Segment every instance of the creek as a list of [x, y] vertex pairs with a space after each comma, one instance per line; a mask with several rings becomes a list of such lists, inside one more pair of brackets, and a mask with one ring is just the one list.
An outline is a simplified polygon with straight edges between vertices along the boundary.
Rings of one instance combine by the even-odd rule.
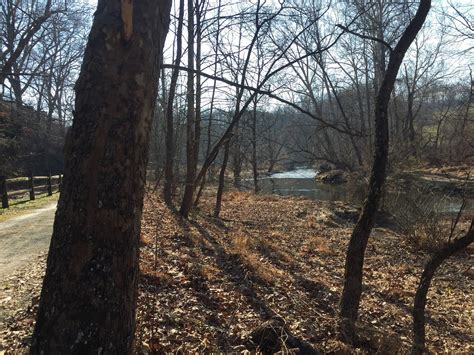
[[[341, 201], [357, 207], [361, 205], [366, 196], [368, 176], [350, 180], [343, 184], [327, 184], [316, 180], [317, 171], [309, 168], [298, 168], [291, 171], [279, 172], [260, 178], [259, 183], [262, 192], [286, 196], [303, 196], [314, 200], [331, 201]], [[461, 207], [463, 199], [459, 188], [449, 189], [438, 189], [435, 185], [414, 177], [409, 179], [389, 179], [388, 187], [384, 194], [382, 203], [391, 209], [407, 211], [413, 209], [426, 211], [431, 210], [436, 213], [449, 214], [456, 214]], [[474, 212], [474, 195], [466, 195], [466, 212]]]

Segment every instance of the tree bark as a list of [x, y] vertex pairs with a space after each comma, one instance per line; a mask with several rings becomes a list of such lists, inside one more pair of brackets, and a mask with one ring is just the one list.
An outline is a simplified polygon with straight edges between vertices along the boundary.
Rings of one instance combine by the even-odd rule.
[[355, 323], [357, 319], [362, 289], [362, 276], [365, 250], [374, 222], [375, 217], [379, 204], [383, 187], [386, 177], [386, 169], [388, 157], [389, 140], [388, 127], [388, 105], [397, 75], [404, 56], [423, 24], [431, 6], [431, 0], [421, 0], [416, 14], [404, 32], [396, 46], [391, 52], [387, 68], [375, 102], [375, 146], [374, 159], [369, 184], [368, 196], [364, 203], [361, 214], [353, 230], [346, 255], [344, 283], [340, 302], [341, 334], [346, 341], [353, 343], [355, 339]]
[[448, 258], [454, 254], [466, 248], [470, 244], [474, 242], [474, 233], [473, 222], [471, 225], [470, 229], [466, 235], [450, 243], [432, 256], [426, 264], [423, 271], [415, 296], [413, 310], [413, 332], [414, 336], [411, 353], [414, 355], [423, 354], [425, 350], [425, 310], [427, 299], [427, 295], [433, 276], [440, 265]]
[[171, 0], [112, 1], [99, 0], [76, 89], [74, 120], [65, 148], [65, 174], [54, 225], [31, 350], [31, 354], [131, 354], [133, 349], [137, 292], [140, 222], [143, 202], [149, 135], [155, 103], [163, 46], [168, 28]]

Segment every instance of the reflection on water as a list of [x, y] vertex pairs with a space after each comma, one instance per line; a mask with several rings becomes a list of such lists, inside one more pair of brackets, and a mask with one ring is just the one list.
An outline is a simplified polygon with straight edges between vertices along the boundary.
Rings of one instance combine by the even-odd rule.
[[260, 185], [263, 192], [276, 194], [286, 196], [303, 196], [317, 200], [332, 201], [336, 200], [343, 201], [348, 201], [351, 197], [351, 193], [348, 192], [346, 186], [342, 185], [330, 185], [316, 182], [315, 178], [269, 178], [261, 180]]
[[[350, 181], [346, 184], [334, 185], [326, 184], [319, 182], [314, 179], [317, 173], [314, 169], [297, 169], [296, 170], [274, 174], [268, 177], [261, 178], [259, 184], [260, 188], [263, 193], [270, 193], [285, 196], [303, 196], [314, 200], [331, 201], [340, 201], [352, 204], [355, 206], [360, 206], [365, 198], [367, 190], [366, 185], [363, 181]], [[450, 196], [439, 192], [436, 193], [428, 191], [421, 186], [417, 185], [407, 181], [403, 184], [390, 184], [390, 188], [385, 193], [382, 200], [382, 204], [388, 208], [397, 210], [415, 206], [430, 206], [441, 213], [456, 213], [459, 209], [462, 203], [462, 198], [458, 195], [454, 194]], [[467, 201], [466, 211], [474, 211], [474, 200], [471, 196]]]

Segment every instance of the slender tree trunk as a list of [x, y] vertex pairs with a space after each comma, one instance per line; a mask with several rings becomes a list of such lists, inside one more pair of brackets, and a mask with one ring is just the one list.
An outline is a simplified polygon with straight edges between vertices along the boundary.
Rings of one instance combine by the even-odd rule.
[[408, 71], [405, 66], [405, 83], [407, 91], [407, 99], [406, 108], [407, 110], [405, 118], [405, 137], [409, 145], [409, 151], [412, 156], [417, 157], [415, 138], [415, 134], [414, 121], [415, 117], [413, 107], [414, 109], [414, 105], [415, 95], [414, 88], [410, 85], [409, 80]]
[[386, 178], [386, 168], [388, 156], [389, 141], [388, 126], [388, 104], [401, 63], [407, 50], [421, 28], [431, 7], [431, 0], [421, 0], [415, 16], [406, 29], [390, 56], [388, 66], [386, 71], [376, 99], [375, 108], [375, 153], [369, 184], [369, 191], [360, 216], [352, 233], [346, 256], [344, 283], [340, 304], [341, 332], [344, 339], [349, 342], [355, 342], [355, 323], [357, 319], [362, 289], [362, 276], [365, 251], [379, 204], [383, 186]]
[[254, 99], [254, 104], [252, 116], [252, 127], [251, 125], [252, 133], [252, 166], [254, 186], [254, 192], [257, 193], [259, 192], [258, 177], [258, 172], [257, 149], [257, 111], [258, 99], [256, 96]]
[[470, 88], [468, 97], [466, 101], [466, 108], [464, 114], [462, 118], [462, 123], [460, 129], [460, 133], [458, 138], [459, 140], [457, 146], [458, 154], [457, 159], [461, 160], [466, 158], [466, 151], [465, 147], [466, 147], [465, 143], [467, 139], [465, 130], [466, 126], [469, 121], [470, 113], [472, 105], [474, 94], [474, 83], [472, 70], [470, 67]]
[[[214, 107], [215, 96], [217, 84], [217, 80], [214, 78], [210, 104], [210, 109], [208, 121], [207, 132], [207, 140], [205, 156], [207, 158], [210, 154], [212, 142], [212, 127]], [[219, 0], [217, 7], [217, 19], [216, 40], [214, 56], [214, 76], [217, 76], [219, 45], [220, 22], [221, 4], [221, 0]], [[198, 180], [199, 188], [194, 202], [194, 206], [198, 206], [200, 198], [206, 182], [206, 175], [204, 175], [200, 182]]]
[[373, 97], [370, 91], [370, 78], [369, 71], [370, 73], [369, 66], [369, 56], [367, 48], [367, 42], [363, 41], [363, 52], [364, 66], [365, 72], [364, 71], [365, 84], [365, 97], [367, 128], [369, 134], [372, 134], [372, 106], [371, 97]]
[[[166, 107], [166, 119], [165, 158], [165, 166], [164, 173], [165, 177], [163, 194], [164, 193], [164, 201], [169, 205], [172, 205], [173, 175], [173, 164], [175, 147], [174, 134], [174, 126], [173, 107], [179, 73], [179, 69], [175, 68], [172, 73], [168, 98], [168, 101]], [[174, 64], [179, 65], [181, 60], [182, 52], [182, 33], [184, 13], [184, 0], [180, 0], [179, 7], [178, 24], [176, 36], [176, 56]]]
[[427, 295], [433, 276], [440, 265], [448, 258], [454, 254], [466, 248], [470, 244], [474, 242], [474, 234], [473, 221], [467, 234], [461, 238], [450, 243], [432, 256], [426, 264], [423, 271], [415, 296], [413, 310], [413, 332], [414, 336], [411, 353], [414, 355], [423, 354], [425, 351], [425, 310], [427, 299]]
[[76, 89], [74, 121], [65, 146], [65, 175], [55, 220], [31, 350], [31, 354], [131, 354], [134, 340], [137, 291], [140, 224], [143, 201], [150, 130], [154, 109], [162, 57], [162, 50], [169, 24], [170, 0], [113, 1], [99, 0]]
[[[198, 174], [197, 173], [196, 183], [199, 184], [218, 155], [220, 149], [231, 137], [234, 133], [234, 127], [239, 124], [240, 119], [249, 105], [250, 105], [253, 99], [258, 94], [254, 91], [250, 96], [241, 107], [242, 98], [245, 90], [236, 88], [237, 96], [235, 111], [230, 123], [224, 133], [211, 150], [209, 154], [206, 158]], [[252, 51], [257, 41], [260, 31], [262, 27], [262, 23], [258, 23], [258, 19], [261, 8], [261, 4], [258, 0], [257, 5], [256, 17], [257, 23], [257, 27], [250, 44], [247, 48], [247, 54], [241, 73], [242, 73], [240, 83], [242, 87], [246, 82], [247, 69], [250, 61]], [[261, 83], [256, 88], [261, 89], [266, 82], [270, 79], [271, 75], [267, 75]], [[241, 40], [241, 36], [239, 36], [239, 41]], [[273, 71], [272, 75], [277, 71]], [[238, 46], [240, 49], [240, 44]]]
[[[333, 117], [335, 117], [335, 112], [333, 102], [331, 96], [331, 92], [335, 99], [337, 104], [345, 123], [347, 128], [350, 128], [350, 124], [349, 119], [346, 114], [343, 106], [340, 100], [336, 90], [333, 85], [322, 63], [320, 66], [323, 72], [323, 81], [327, 91], [328, 96], [329, 106], [330, 112]], [[357, 159], [357, 163], [359, 167], [363, 165], [362, 156], [353, 135], [349, 135], [349, 139]], [[351, 161], [347, 164], [352, 167], [353, 165]]]
[[[180, 209], [180, 213], [183, 217], [187, 218], [192, 207], [196, 176], [195, 151], [194, 153], [195, 143], [195, 129], [194, 125], [195, 117], [195, 109], [194, 102], [195, 98], [194, 91], [194, 74], [192, 71], [188, 71], [187, 88], [187, 112], [186, 135], [186, 177], [184, 193]], [[188, 64], [188, 68], [192, 70], [194, 69], [194, 19], [193, 0], [188, 0]]]
[[[202, 94], [201, 75], [199, 74], [201, 71], [201, 51], [202, 31], [203, 9], [206, 0], [196, 0], [196, 59], [195, 57], [196, 65], [196, 69], [198, 73], [196, 75], [196, 105], [194, 125], [194, 158], [193, 162], [195, 166], [194, 167], [194, 174], [193, 179], [195, 180], [196, 176], [197, 166], [199, 159], [202, 114], [201, 113], [201, 100]], [[195, 189], [195, 184], [193, 187], [193, 192]]]
[[241, 141], [242, 139], [240, 125], [238, 121], [233, 132], [234, 134], [232, 144], [232, 160], [233, 180], [233, 186], [239, 190], [241, 189], [241, 182], [242, 160]]
[[214, 213], [214, 217], [218, 218], [221, 210], [222, 200], [222, 198], [225, 185], [225, 173], [227, 166], [229, 156], [230, 146], [230, 138], [225, 144], [224, 152], [223, 161], [221, 168], [219, 177], [219, 181], [216, 199], [216, 201]]
[[17, 106], [17, 107], [21, 107], [23, 103], [22, 96], [21, 83], [19, 78], [18, 75], [12, 74], [14, 75], [9, 76], [9, 81], [13, 92], [15, 97], [15, 102]]

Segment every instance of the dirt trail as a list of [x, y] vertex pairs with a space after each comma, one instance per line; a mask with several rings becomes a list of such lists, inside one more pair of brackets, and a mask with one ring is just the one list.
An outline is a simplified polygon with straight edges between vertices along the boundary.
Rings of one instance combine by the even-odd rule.
[[55, 212], [56, 208], [56, 202], [35, 211], [30, 214], [17, 217], [0, 223], [0, 280], [11, 274], [28, 263], [34, 257], [41, 253], [47, 252], [51, 238]]

